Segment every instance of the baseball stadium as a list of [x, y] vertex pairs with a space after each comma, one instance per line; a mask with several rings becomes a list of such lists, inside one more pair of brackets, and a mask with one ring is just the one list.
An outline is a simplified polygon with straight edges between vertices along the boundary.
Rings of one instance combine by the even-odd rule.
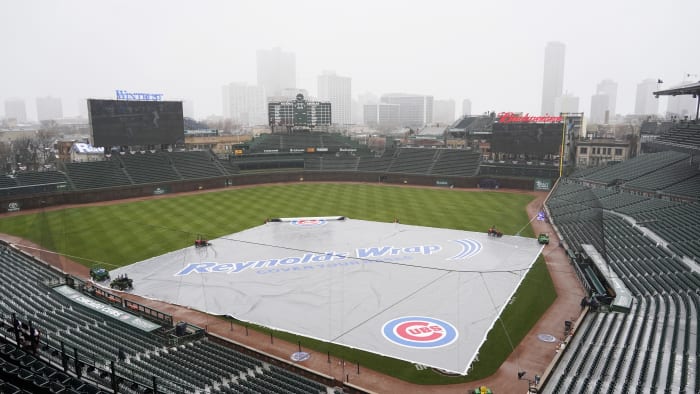
[[[698, 328], [700, 321], [700, 125], [694, 120], [673, 123], [627, 160], [602, 167], [574, 168], [581, 117], [464, 117], [445, 129], [444, 139], [471, 139], [470, 127], [483, 129], [492, 154], [487, 160], [480, 150], [390, 145], [380, 155], [344, 135], [278, 121], [281, 131], [261, 135], [223, 156], [206, 149], [182, 150], [182, 111], [178, 104], [89, 99], [93, 143], [107, 147], [101, 161], [61, 162], [55, 171], [25, 172], [0, 176], [0, 297], [2, 393], [528, 393], [697, 393], [700, 389]], [[158, 111], [162, 127], [140, 116]]]

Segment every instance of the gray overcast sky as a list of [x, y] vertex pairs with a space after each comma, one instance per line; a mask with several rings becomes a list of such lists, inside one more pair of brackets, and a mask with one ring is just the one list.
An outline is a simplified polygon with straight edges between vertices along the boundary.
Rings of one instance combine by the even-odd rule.
[[580, 97], [581, 109], [587, 112], [597, 83], [607, 77], [619, 83], [617, 113], [633, 112], [636, 84], [646, 78], [662, 78], [666, 87], [681, 81], [685, 74], [700, 74], [700, 56], [697, 18], [700, 14], [700, 0], [608, 0], [570, 1], [566, 0], [402, 1], [360, 0], [346, 1], [104, 1], [0, 0], [2, 59], [0, 63], [0, 101], [16, 96], [27, 100], [28, 116], [35, 119], [34, 98], [49, 95], [62, 98], [65, 116], [76, 115], [79, 98], [115, 98], [114, 89], [165, 94], [166, 99], [192, 99], [197, 118], [221, 113], [221, 86], [230, 82], [256, 83], [256, 50], [277, 47], [297, 54], [297, 86], [316, 94], [316, 77], [325, 69], [352, 78], [353, 97], [367, 91], [375, 93], [401, 92], [431, 94], [437, 99], [454, 98], [460, 115], [462, 98], [471, 98], [473, 114], [489, 110], [539, 113], [540, 107], [544, 47], [549, 40], [566, 43], [565, 90]]

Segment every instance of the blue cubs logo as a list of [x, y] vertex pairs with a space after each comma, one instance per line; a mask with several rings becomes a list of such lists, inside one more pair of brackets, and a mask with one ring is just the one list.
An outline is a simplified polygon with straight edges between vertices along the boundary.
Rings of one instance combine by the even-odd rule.
[[319, 226], [324, 225], [328, 222], [324, 219], [295, 219], [290, 222], [292, 225], [299, 226], [307, 227], [314, 226]]
[[461, 246], [462, 250], [456, 255], [450, 258], [450, 260], [460, 260], [472, 257], [476, 255], [481, 252], [482, 248], [481, 243], [475, 240], [467, 239], [461, 239], [459, 240], [452, 240]]
[[382, 328], [382, 333], [387, 340], [402, 346], [421, 349], [429, 349], [441, 347], [449, 345], [455, 341], [458, 337], [458, 333], [455, 327], [449, 323], [444, 321], [428, 317], [409, 316], [394, 319], [384, 324]]

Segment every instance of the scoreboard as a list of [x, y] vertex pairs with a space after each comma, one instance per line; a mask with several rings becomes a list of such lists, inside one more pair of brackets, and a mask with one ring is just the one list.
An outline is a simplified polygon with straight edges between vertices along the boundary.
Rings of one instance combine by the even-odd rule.
[[297, 94], [295, 101], [273, 102], [268, 102], [268, 114], [269, 124], [274, 131], [282, 126], [288, 129], [303, 129], [307, 130], [322, 126], [330, 126], [331, 122], [331, 106], [330, 102], [307, 101], [302, 94]]
[[168, 144], [184, 144], [184, 126], [182, 102], [178, 101], [146, 101], [112, 100], [88, 99], [89, 117], [91, 128], [92, 145], [100, 147], [157, 145]]

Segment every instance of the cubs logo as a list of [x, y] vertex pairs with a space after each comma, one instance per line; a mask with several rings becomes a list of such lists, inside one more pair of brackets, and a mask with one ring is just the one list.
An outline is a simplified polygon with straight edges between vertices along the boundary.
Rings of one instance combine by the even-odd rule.
[[413, 348], [424, 349], [429, 349], [441, 347], [449, 345], [457, 339], [458, 333], [455, 327], [449, 323], [444, 321], [428, 317], [409, 316], [394, 319], [384, 324], [382, 331], [383, 336], [388, 340], [399, 345]]
[[305, 227], [326, 225], [325, 224], [328, 222], [324, 219], [296, 219], [291, 221], [292, 225]]

